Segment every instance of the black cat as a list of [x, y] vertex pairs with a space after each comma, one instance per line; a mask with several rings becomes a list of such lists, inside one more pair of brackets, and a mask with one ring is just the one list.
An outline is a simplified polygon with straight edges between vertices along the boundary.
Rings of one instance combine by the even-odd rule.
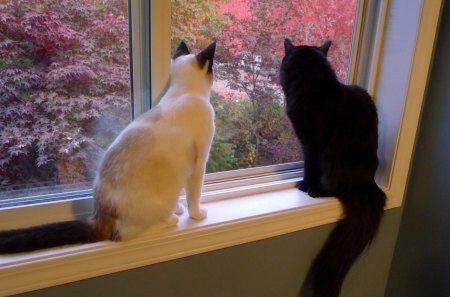
[[304, 179], [298, 183], [298, 189], [308, 193], [311, 197], [336, 196], [343, 205], [344, 212], [343, 219], [339, 221], [314, 261], [300, 292], [300, 296], [335, 297], [339, 295], [345, 276], [353, 263], [375, 236], [384, 211], [386, 196], [373, 180], [378, 164], [377, 152], [378, 140], [378, 121], [376, 108], [369, 94], [360, 87], [341, 84], [326, 57], [332, 42], [328, 41], [319, 47], [309, 46], [294, 46], [288, 38], [284, 43], [285, 55], [282, 61], [280, 73], [280, 80], [286, 99], [286, 112], [302, 145], [305, 166], [304, 171]]

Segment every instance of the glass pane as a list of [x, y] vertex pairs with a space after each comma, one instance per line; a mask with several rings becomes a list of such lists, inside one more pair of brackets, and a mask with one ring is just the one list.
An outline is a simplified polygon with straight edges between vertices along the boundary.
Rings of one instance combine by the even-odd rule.
[[54, 0], [29, 0], [25, 1], [0, 1], [0, 199], [78, 190], [90, 188], [98, 161], [109, 144], [131, 119], [128, 23], [128, 0], [94, 0], [76, 1]]
[[211, 99], [216, 111], [216, 133], [208, 165], [208, 172], [214, 172], [299, 161], [302, 157], [298, 142], [284, 113], [284, 100], [281, 88], [278, 83], [280, 62], [284, 53], [283, 46], [284, 37], [288, 37], [296, 44], [318, 45], [326, 39], [334, 41], [329, 53], [329, 58], [341, 81], [345, 82], [348, 67], [356, 5], [356, 0], [222, 0], [209, 1], [197, 0], [172, 0], [172, 49], [176, 48], [181, 40], [185, 40], [192, 51], [197, 52], [206, 46], [214, 39], [218, 40], [215, 61], [215, 80]]

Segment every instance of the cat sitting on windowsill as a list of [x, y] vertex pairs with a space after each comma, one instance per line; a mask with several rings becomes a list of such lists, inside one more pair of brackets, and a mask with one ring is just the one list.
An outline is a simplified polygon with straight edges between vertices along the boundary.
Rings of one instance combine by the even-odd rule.
[[206, 165], [214, 133], [214, 111], [210, 103], [210, 91], [213, 80], [212, 68], [216, 44], [215, 42], [196, 55], [190, 53], [183, 41], [178, 47], [172, 59], [170, 84], [166, 92], [157, 106], [138, 117], [123, 130], [107, 150], [99, 166], [93, 188], [94, 211], [90, 218], [48, 224], [21, 229], [0, 231], [0, 253], [17, 253], [77, 243], [88, 243], [106, 240], [119, 241], [133, 239], [151, 227], [164, 227], [176, 225], [183, 209], [178, 200], [181, 189], [186, 188], [189, 217], [200, 220], [206, 217], [206, 211], [200, 208], [200, 200]]

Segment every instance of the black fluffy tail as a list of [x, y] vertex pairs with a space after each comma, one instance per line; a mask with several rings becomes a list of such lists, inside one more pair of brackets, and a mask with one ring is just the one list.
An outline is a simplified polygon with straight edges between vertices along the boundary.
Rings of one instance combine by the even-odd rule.
[[88, 243], [100, 241], [103, 239], [102, 232], [97, 228], [95, 223], [87, 220], [75, 220], [71, 221], [60, 222], [43, 225], [20, 229], [4, 231], [0, 231], [0, 254], [7, 254], [32, 251], [41, 249], [79, 243]]
[[338, 222], [336, 227], [331, 233], [312, 265], [309, 271], [300, 293], [300, 297], [338, 297], [344, 280], [347, 273], [354, 262], [372, 240], [376, 234], [383, 214], [386, 198], [385, 194], [374, 182], [368, 184], [358, 185], [351, 188], [346, 195], [339, 197], [344, 209], [344, 218]]

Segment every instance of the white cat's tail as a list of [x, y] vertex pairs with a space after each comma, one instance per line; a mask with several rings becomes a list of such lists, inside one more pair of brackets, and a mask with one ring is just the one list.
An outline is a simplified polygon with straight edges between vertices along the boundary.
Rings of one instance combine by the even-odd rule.
[[47, 248], [72, 244], [83, 243], [90, 243], [110, 239], [112, 233], [106, 231], [104, 227], [99, 224], [97, 220], [87, 220], [76, 220], [53, 223], [14, 230], [0, 231], [0, 254], [7, 254], [32, 251]]

